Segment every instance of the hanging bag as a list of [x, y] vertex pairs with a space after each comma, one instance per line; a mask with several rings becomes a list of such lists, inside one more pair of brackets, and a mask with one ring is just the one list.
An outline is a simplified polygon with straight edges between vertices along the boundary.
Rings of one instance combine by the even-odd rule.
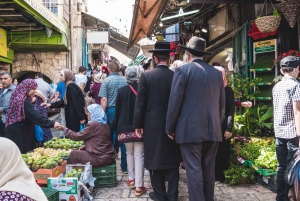
[[40, 126], [36, 125], [35, 126], [35, 133], [36, 139], [38, 142], [42, 142], [44, 137], [44, 132]]
[[[271, 4], [274, 9], [273, 14], [272, 16], [267, 16], [267, 0], [265, 0], [264, 3], [262, 10], [259, 17], [255, 20], [255, 23], [259, 30], [263, 33], [272, 32], [278, 29], [279, 25], [280, 25], [281, 18], [271, 1], [272, 0], [269, 0]], [[261, 17], [261, 15], [263, 11], [265, 6], [266, 6], [266, 16]]]
[[296, 172], [298, 171], [298, 167], [297, 163], [298, 164], [300, 160], [300, 149], [298, 149], [294, 155], [292, 159], [288, 165], [287, 165], [284, 175], [284, 179], [287, 184], [292, 185], [293, 185], [296, 178]]

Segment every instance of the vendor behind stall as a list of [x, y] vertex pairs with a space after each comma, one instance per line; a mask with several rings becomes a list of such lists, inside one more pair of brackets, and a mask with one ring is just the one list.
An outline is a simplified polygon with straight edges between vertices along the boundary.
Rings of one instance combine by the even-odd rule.
[[79, 141], [84, 140], [84, 145], [78, 150], [73, 150], [70, 154], [68, 161], [69, 164], [73, 164], [80, 163], [84, 164], [88, 162], [94, 167], [101, 167], [109, 165], [115, 161], [117, 155], [113, 147], [110, 137], [110, 131], [107, 122], [107, 118], [105, 113], [100, 105], [96, 104], [92, 104], [87, 107], [88, 113], [88, 118], [89, 122], [83, 130], [79, 132], [75, 132], [63, 126], [59, 126], [59, 130], [64, 130], [65, 136], [75, 141]]

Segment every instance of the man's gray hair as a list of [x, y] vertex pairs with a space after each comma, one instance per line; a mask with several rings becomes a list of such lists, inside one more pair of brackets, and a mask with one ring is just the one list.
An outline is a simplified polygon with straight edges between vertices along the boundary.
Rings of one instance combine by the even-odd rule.
[[187, 50], [184, 50], [190, 54], [192, 59], [199, 59], [203, 60], [203, 56], [196, 56]]
[[12, 78], [11, 74], [8, 72], [2, 72], [0, 75], [1, 76], [7, 75], [11, 78]]
[[139, 71], [140, 71], [138, 66], [130, 66], [132, 67], [127, 67], [125, 71], [125, 77], [128, 83], [133, 83], [138, 81], [139, 75]]

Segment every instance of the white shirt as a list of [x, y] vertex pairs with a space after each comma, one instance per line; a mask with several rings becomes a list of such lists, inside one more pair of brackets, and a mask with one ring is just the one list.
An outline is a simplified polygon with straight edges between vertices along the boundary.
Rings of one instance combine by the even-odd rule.
[[37, 89], [40, 90], [47, 100], [51, 95], [53, 95], [55, 93], [53, 89], [52, 89], [50, 85], [41, 78], [36, 79], [34, 80], [36, 81], [38, 86]]
[[79, 87], [81, 83], [82, 83], [86, 84], [87, 82], [87, 76], [82, 74], [76, 74], [75, 77], [75, 82]]

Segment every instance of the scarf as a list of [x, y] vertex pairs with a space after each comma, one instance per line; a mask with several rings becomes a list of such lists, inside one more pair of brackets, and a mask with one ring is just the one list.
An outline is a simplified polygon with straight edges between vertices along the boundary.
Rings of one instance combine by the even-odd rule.
[[61, 71], [61, 73], [65, 78], [65, 82], [66, 88], [64, 98], [64, 102], [66, 106], [67, 104], [67, 88], [69, 84], [74, 82], [75, 81], [75, 77], [74, 73], [70, 70], [69, 69], [65, 69]]
[[106, 74], [105, 74], [101, 72], [101, 73], [96, 74], [94, 78], [94, 82], [97, 83], [102, 83], [105, 78], [106, 78]]
[[214, 68], [215, 68], [220, 71], [221, 71], [224, 85], [225, 88], [227, 85], [226, 72], [224, 68], [220, 66], [214, 66]]
[[35, 179], [32, 172], [29, 169], [23, 160], [20, 152], [18, 147], [11, 140], [4, 138], [0, 137], [0, 162], [1, 160], [0, 167], [0, 191], [10, 191], [19, 193], [37, 201], [47, 201], [47, 199], [40, 187], [36, 183]]
[[100, 105], [96, 104], [92, 104], [88, 106], [87, 109], [89, 111], [91, 119], [91, 122], [98, 122], [102, 124], [106, 124], [107, 122], [107, 117], [104, 111]]
[[24, 102], [27, 97], [28, 92], [33, 89], [36, 89], [37, 87], [37, 83], [32, 79], [26, 79], [23, 81], [16, 87], [11, 96], [10, 102], [7, 113], [6, 122], [6, 127], [16, 122], [20, 122], [24, 120], [25, 120]]

